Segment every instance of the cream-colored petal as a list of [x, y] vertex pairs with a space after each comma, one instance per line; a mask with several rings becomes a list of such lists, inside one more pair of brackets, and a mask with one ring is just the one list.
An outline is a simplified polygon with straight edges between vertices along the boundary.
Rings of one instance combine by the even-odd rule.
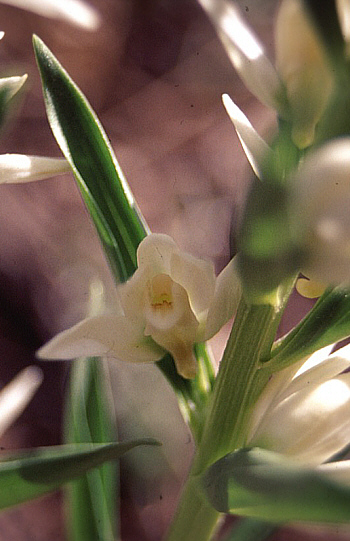
[[44, 157], [23, 155], [19, 154], [4, 154], [0, 156], [0, 183], [19, 183], [30, 182], [52, 177], [59, 174], [70, 172], [71, 168], [68, 162], [64, 159], [59, 159]]
[[138, 267], [141, 269], [148, 268], [152, 269], [152, 276], [162, 273], [166, 274], [170, 274], [170, 262], [173, 253], [178, 251], [178, 248], [176, 244], [169, 235], [153, 233], [144, 238], [138, 247], [137, 254]]
[[196, 371], [196, 364], [193, 349], [197, 334], [198, 322], [190, 307], [188, 296], [184, 288], [178, 284], [172, 283], [172, 301], [170, 305], [166, 304], [155, 307], [150, 307], [146, 314], [147, 323], [145, 329], [145, 335], [150, 335], [154, 341], [172, 354], [178, 373], [186, 378], [194, 378]]
[[60, 333], [37, 351], [37, 356], [42, 359], [60, 359], [64, 360], [92, 356], [105, 356], [128, 362], [152, 362], [162, 358], [165, 352], [150, 339], [144, 336], [143, 329], [123, 316], [103, 315], [86, 319], [69, 329]]
[[291, 191], [290, 208], [290, 223], [296, 235], [304, 241], [305, 254], [308, 258], [303, 269], [304, 274], [326, 284], [343, 284], [347, 286], [350, 284], [350, 169], [350, 137], [338, 138], [324, 145], [306, 157], [299, 170], [290, 180]]
[[170, 265], [171, 265], [170, 275], [172, 279], [183, 287], [187, 292], [192, 310], [196, 315], [208, 309], [214, 293], [215, 283], [215, 272], [213, 263], [208, 261], [203, 260], [194, 257], [189, 254], [181, 252], [174, 252], [171, 257]]
[[318, 385], [310, 384], [310, 388], [307, 387], [284, 400], [266, 414], [263, 421], [259, 426], [250, 444], [270, 449], [295, 458], [309, 464], [317, 465], [342, 449], [349, 440], [349, 435], [350, 422], [349, 418], [350, 394], [350, 374], [345, 374]]
[[[308, 384], [308, 380], [302, 380], [298, 378], [313, 367], [318, 365], [326, 361], [334, 346], [333, 344], [315, 352], [305, 360], [302, 360], [281, 371], [274, 374], [270, 379], [255, 405], [250, 421], [249, 435], [247, 439], [248, 443], [253, 440], [257, 431], [264, 421], [265, 416], [269, 414], [281, 401]], [[341, 370], [337, 370], [334, 375], [339, 374]], [[297, 379], [297, 385], [293, 382]]]
[[350, 460], [346, 460], [342, 461], [334, 462], [321, 465], [316, 469], [323, 473], [331, 480], [338, 482], [342, 484], [350, 485]]
[[223, 94], [222, 99], [226, 110], [234, 126], [248, 160], [254, 172], [260, 180], [263, 176], [261, 166], [267, 158], [269, 153], [271, 153], [271, 149], [255, 130], [247, 118], [241, 110], [232, 100], [227, 94]]
[[130, 279], [125, 283], [118, 285], [118, 293], [122, 308], [123, 308], [125, 316], [135, 321], [144, 321], [144, 316], [145, 300], [148, 282], [152, 279], [154, 274], [151, 266], [138, 268]]
[[217, 278], [215, 286], [214, 296], [208, 312], [205, 330], [205, 334], [204, 339], [207, 340], [216, 334], [221, 328], [236, 312], [240, 299], [242, 290], [236, 267], [236, 258], [233, 258], [222, 271]]
[[336, 4], [338, 12], [338, 15], [341, 27], [342, 33], [344, 37], [346, 44], [346, 55], [349, 56], [350, 50], [350, 0], [336, 0]]
[[4, 433], [7, 428], [11, 425], [22, 412], [30, 401], [40, 385], [42, 381], [43, 377], [42, 371], [37, 366], [29, 366], [16, 375], [14, 379], [0, 391], [0, 435]]
[[42, 16], [53, 18], [62, 19], [70, 23], [88, 30], [96, 30], [100, 24], [101, 20], [97, 11], [86, 3], [81, 0], [1, 0], [2, 3], [30, 11]]
[[[315, 365], [303, 371], [304, 365], [300, 370], [293, 379], [293, 380], [285, 390], [285, 391], [279, 394], [279, 401], [310, 385], [315, 386], [327, 381], [338, 375], [350, 366], [349, 351], [348, 345], [341, 349], [343, 350], [343, 355], [338, 350], [335, 354], [331, 355]], [[328, 347], [324, 350], [331, 348]]]
[[282, 116], [284, 114], [283, 105], [283, 101], [284, 89], [273, 66], [264, 53], [263, 48], [259, 41], [244, 20], [239, 10], [231, 0], [199, 0], [201, 5], [206, 11], [213, 23], [231, 61], [233, 65], [249, 90], [261, 101], [267, 105], [279, 111]]

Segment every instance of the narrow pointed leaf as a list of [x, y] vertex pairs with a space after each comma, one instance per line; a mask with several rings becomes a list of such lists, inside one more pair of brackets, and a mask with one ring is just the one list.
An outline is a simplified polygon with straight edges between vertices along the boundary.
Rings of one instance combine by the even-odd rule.
[[75, 479], [105, 462], [115, 460], [131, 449], [140, 445], [159, 445], [155, 440], [147, 438], [124, 443], [67, 445], [48, 448], [39, 448], [19, 453], [8, 458], [2, 458], [0, 465], [0, 510], [21, 503], [55, 490], [65, 483]]
[[[101, 443], [116, 440], [117, 436], [113, 402], [110, 395], [106, 370], [106, 366], [101, 359], [80, 359], [73, 363], [71, 368], [69, 393], [66, 405], [66, 433], [65, 440], [69, 443]], [[94, 541], [100, 537], [105, 541], [116, 541], [118, 537], [118, 520], [117, 505], [119, 489], [118, 470], [117, 463], [107, 462], [67, 486], [67, 504], [68, 532], [69, 538], [73, 540], [80, 539], [87, 541]]]
[[271, 522], [302, 521], [325, 523], [344, 523], [350, 521], [350, 488], [330, 481], [321, 471], [300, 466], [295, 462], [275, 453], [261, 449], [241, 449], [228, 455], [209, 468], [203, 479], [203, 485], [210, 502], [220, 512], [230, 512], [245, 516], [257, 518]]
[[44, 96], [48, 118], [54, 135], [63, 153], [72, 167], [83, 198], [97, 229], [113, 272], [118, 280], [125, 281], [132, 275], [136, 268], [136, 248], [148, 231], [135, 202], [105, 133], [96, 115], [84, 96], [51, 52], [38, 37], [34, 37], [34, 48], [42, 80]]
[[272, 356], [270, 360], [264, 364], [264, 368], [272, 372], [282, 369], [310, 355], [316, 351], [324, 347], [342, 340], [350, 335], [350, 293], [342, 288], [335, 288], [333, 289], [327, 289], [304, 319], [284, 338], [279, 341], [272, 352]]

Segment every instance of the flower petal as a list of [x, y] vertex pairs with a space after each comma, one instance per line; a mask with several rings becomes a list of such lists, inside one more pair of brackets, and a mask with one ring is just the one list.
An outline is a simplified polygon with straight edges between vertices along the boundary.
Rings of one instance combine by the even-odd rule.
[[320, 384], [311, 385], [294, 394], [281, 402], [264, 416], [264, 421], [260, 424], [251, 444], [270, 449], [295, 458], [302, 462], [312, 465], [320, 464], [339, 451], [349, 442], [349, 435], [350, 422], [348, 414], [350, 403], [350, 374], [345, 374]]
[[263, 52], [263, 48], [259, 41], [245, 22], [238, 8], [229, 0], [199, 0], [201, 5], [211, 19], [233, 65], [249, 90], [261, 101], [272, 108], [277, 109], [282, 116], [284, 112], [283, 98], [284, 92], [283, 86], [273, 66]]
[[303, 269], [304, 274], [326, 284], [350, 284], [350, 188], [350, 137], [345, 137], [331, 141], [308, 155], [297, 173], [290, 180], [291, 191], [290, 210], [290, 220], [298, 238], [303, 239], [305, 256], [308, 258]]
[[71, 168], [68, 162], [64, 159], [57, 159], [45, 157], [32, 156], [17, 154], [4, 154], [0, 156], [0, 183], [18, 183], [29, 182], [43, 179], [71, 171]]
[[292, 125], [292, 137], [295, 144], [300, 148], [305, 148], [313, 143], [315, 131], [315, 127], [322, 115], [333, 88], [333, 75], [321, 43], [316, 32], [308, 18], [306, 8], [301, 0], [283, 0], [279, 9], [275, 27], [276, 61], [278, 72], [286, 88], [288, 100], [291, 109]]
[[81, 0], [66, 0], [63, 2], [59, 0], [1, 0], [2, 3], [30, 11], [42, 16], [47, 17], [62, 19], [66, 21], [89, 30], [96, 30], [100, 24], [100, 16], [96, 10]]
[[187, 292], [192, 310], [197, 315], [208, 309], [214, 293], [215, 283], [215, 275], [214, 266], [212, 262], [199, 259], [194, 257], [189, 254], [181, 252], [173, 252], [171, 259], [171, 266], [170, 275], [172, 279], [183, 287]]
[[175, 252], [179, 250], [176, 244], [169, 235], [153, 233], [145, 237], [138, 247], [137, 252], [137, 257], [138, 267], [142, 269], [148, 267], [152, 269], [152, 276], [162, 273], [166, 274], [170, 274], [170, 263], [172, 255]]
[[[346, 346], [334, 354], [331, 355], [318, 364], [298, 374], [296, 376], [285, 391], [279, 395], [279, 400], [282, 400], [287, 397], [309, 385], [315, 386], [327, 381], [338, 375], [350, 366], [350, 359], [349, 354], [350, 350], [350, 346]], [[343, 351], [343, 355], [339, 352]]]
[[254, 172], [259, 179], [262, 179], [261, 165], [271, 151], [270, 147], [265, 142], [256, 131], [242, 111], [232, 100], [227, 94], [223, 94], [222, 98], [225, 108], [233, 123], [247, 158]]
[[146, 326], [144, 332], [145, 335], [150, 335], [155, 342], [171, 353], [173, 357], [178, 373], [185, 378], [193, 378], [196, 373], [196, 362], [193, 350], [194, 343], [196, 342], [198, 322], [191, 309], [187, 292], [182, 286], [173, 281], [167, 276], [172, 283], [172, 303], [168, 307], [167, 303], [154, 307], [150, 305], [146, 311]]
[[[298, 390], [302, 389], [305, 382], [296, 377], [307, 371], [314, 366], [318, 365], [326, 361], [334, 346], [334, 343], [317, 351], [305, 360], [302, 360], [281, 371], [274, 374], [267, 384], [254, 407], [250, 422], [249, 436], [247, 440], [248, 443], [254, 439], [255, 434], [258, 429], [259, 425], [263, 423], [265, 416], [269, 414], [282, 400]], [[295, 378], [298, 383], [294, 386], [294, 390], [290, 391], [290, 386]], [[334, 373], [339, 374], [340, 370]]]
[[241, 286], [236, 267], [236, 258], [233, 258], [217, 277], [213, 299], [209, 309], [205, 330], [205, 335], [204, 339], [207, 340], [216, 334], [220, 329], [236, 312], [241, 295]]
[[345, 460], [343, 461], [339, 461], [320, 465], [317, 469], [319, 470], [332, 480], [343, 484], [350, 485], [350, 460]]
[[60, 333], [36, 352], [38, 357], [44, 359], [73, 359], [78, 357], [97, 356], [106, 356], [129, 362], [153, 362], [161, 359], [164, 355], [164, 351], [149, 338], [144, 336], [143, 329], [123, 316], [103, 315], [86, 319], [69, 329]]
[[3, 434], [5, 431], [15, 420], [22, 412], [32, 398], [41, 383], [43, 378], [42, 372], [37, 366], [29, 366], [17, 374], [13, 380], [0, 391], [0, 434]]

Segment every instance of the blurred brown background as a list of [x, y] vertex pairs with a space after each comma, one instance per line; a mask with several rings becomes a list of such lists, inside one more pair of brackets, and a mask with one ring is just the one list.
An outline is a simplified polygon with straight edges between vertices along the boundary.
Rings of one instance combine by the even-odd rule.
[[[9, 122], [1, 137], [0, 151], [59, 156], [60, 152], [48, 127], [31, 42], [32, 33], [36, 33], [45, 41], [86, 95], [101, 119], [141, 209], [153, 231], [169, 233], [185, 250], [214, 261], [218, 272], [228, 262], [230, 228], [237, 220], [251, 174], [232, 125], [221, 104], [221, 94], [227, 91], [244, 111], [261, 134], [267, 135], [274, 127], [274, 113], [265, 109], [250, 95], [234, 72], [208, 21], [195, 0], [96, 0], [92, 3], [102, 15], [102, 25], [97, 32], [91, 33], [61, 21], [47, 19], [13, 7], [0, 5], [0, 29], [6, 32], [0, 46], [0, 75], [29, 73], [29, 78], [19, 114]], [[113, 305], [113, 284], [96, 237], [71, 175], [30, 184], [1, 186], [0, 213], [0, 384], [5, 384], [21, 368], [35, 361], [34, 352], [49, 337], [76, 322], [86, 314], [90, 280], [97, 277], [105, 283], [107, 307]], [[112, 374], [121, 439], [137, 436], [153, 436], [165, 442], [162, 451], [136, 450], [122, 461], [122, 541], [159, 541], [173, 513], [177, 497], [193, 451], [193, 443], [177, 409], [176, 401], [155, 366], [131, 366], [114, 362]], [[67, 379], [68, 363], [38, 363], [44, 370], [45, 380], [35, 399], [17, 422], [2, 438], [0, 444], [5, 449], [60, 443], [62, 402]], [[62, 497], [57, 494], [0, 514], [0, 541], [64, 541]], [[238, 4], [273, 55], [272, 27], [276, 1], [246, 0]], [[288, 528], [276, 535], [275, 540], [338, 540], [347, 538], [346, 531]], [[282, 326], [284, 331], [308, 308], [308, 301], [296, 296]], [[228, 328], [213, 343], [214, 354], [219, 358]]]

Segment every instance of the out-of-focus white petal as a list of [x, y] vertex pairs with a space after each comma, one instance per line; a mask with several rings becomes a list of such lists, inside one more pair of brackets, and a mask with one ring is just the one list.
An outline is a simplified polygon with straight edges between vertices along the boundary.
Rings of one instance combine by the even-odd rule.
[[171, 266], [170, 275], [172, 279], [183, 287], [187, 292], [192, 310], [197, 315], [208, 309], [214, 293], [215, 283], [215, 275], [214, 266], [212, 262], [207, 261], [196, 258], [187, 253], [179, 252], [175, 252], [171, 258]]
[[129, 362], [153, 362], [162, 358], [164, 351], [149, 338], [145, 337], [141, 328], [123, 316], [103, 315], [86, 319], [69, 329], [60, 333], [36, 352], [38, 357], [44, 359], [60, 359], [64, 360], [90, 356], [105, 356]]
[[337, 10], [342, 32], [346, 43], [346, 51], [348, 57], [350, 53], [350, 0], [336, 0]]
[[14, 76], [10, 77], [0, 78], [0, 91], [6, 91], [6, 101], [9, 101], [22, 87], [26, 81], [28, 76], [25, 74], [22, 76]]
[[349, 439], [350, 420], [348, 415], [350, 403], [350, 374], [345, 374], [319, 384], [314, 385], [312, 381], [301, 390], [278, 403], [275, 407], [268, 410], [249, 444], [268, 448], [294, 458], [304, 463], [315, 465], [320, 464], [339, 451], [348, 443]]
[[290, 221], [298, 236], [303, 239], [305, 252], [307, 259], [303, 268], [303, 272], [314, 279], [327, 284], [350, 284], [350, 137], [344, 137], [329, 142], [307, 156], [298, 171], [291, 180]]
[[69, 164], [64, 158], [60, 159], [57, 159], [45, 157], [31, 156], [18, 154], [4, 154], [0, 156], [0, 183], [21, 183], [30, 182], [52, 177], [53, 176], [71, 171], [71, 168]]
[[[252, 439], [259, 424], [263, 422], [263, 418], [268, 411], [273, 409], [280, 401], [303, 387], [305, 381], [300, 379], [301, 376], [315, 366], [320, 365], [326, 361], [335, 344], [332, 344], [317, 351], [306, 359], [300, 361], [281, 371], [274, 374], [266, 386], [254, 408], [254, 411], [251, 420], [250, 435], [249, 439]], [[337, 370], [332, 375], [340, 374], [341, 370]]]
[[343, 484], [350, 485], [350, 460], [345, 460], [343, 461], [339, 461], [320, 465], [317, 469], [327, 476], [329, 479]]
[[205, 334], [204, 339], [207, 340], [216, 334], [220, 329], [235, 313], [237, 309], [241, 295], [241, 286], [236, 267], [236, 260], [234, 257], [217, 277], [213, 299], [209, 309], [205, 330]]
[[97, 29], [101, 22], [100, 16], [96, 10], [81, 0], [1, 0], [2, 3], [30, 11], [42, 16], [52, 18], [62, 19], [70, 23], [88, 30], [92, 31]]
[[263, 48], [259, 41], [245, 22], [239, 10], [231, 0], [198, 0], [212, 21], [231, 61], [233, 65], [249, 90], [261, 101], [267, 105], [279, 111], [282, 116], [284, 115], [284, 100], [283, 102], [284, 89], [276, 71], [271, 63], [264, 53]]
[[254, 172], [258, 178], [262, 179], [261, 165], [267, 157], [270, 152], [271, 154], [271, 149], [255, 130], [247, 118], [241, 110], [226, 93], [222, 97], [225, 108], [233, 123], [247, 158]]
[[283, 0], [279, 9], [275, 27], [276, 61], [277, 70], [286, 88], [288, 101], [291, 109], [292, 126], [292, 136], [295, 144], [302, 149], [308, 146], [314, 141], [315, 128], [324, 110], [333, 88], [333, 75], [321, 43], [309, 19], [304, 4], [299, 0]]
[[0, 434], [2, 434], [15, 420], [22, 412], [32, 398], [41, 383], [43, 378], [42, 372], [37, 366], [29, 366], [23, 370], [7, 385], [0, 391]]

